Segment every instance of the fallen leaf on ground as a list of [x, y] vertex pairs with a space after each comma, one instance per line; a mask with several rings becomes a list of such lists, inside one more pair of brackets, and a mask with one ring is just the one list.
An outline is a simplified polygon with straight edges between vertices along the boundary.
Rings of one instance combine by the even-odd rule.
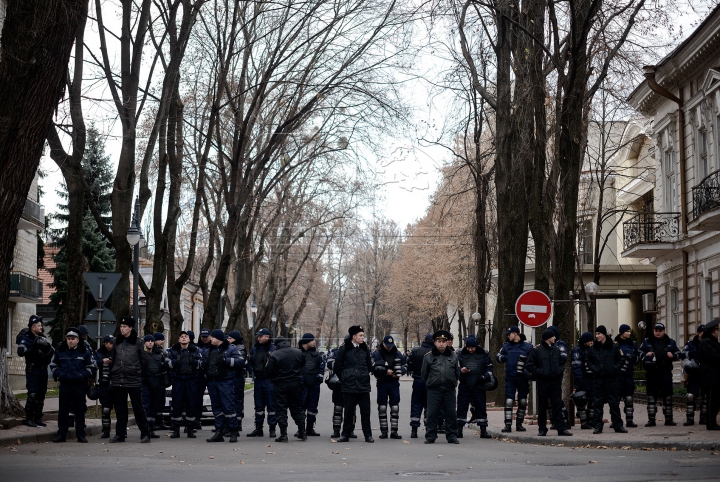
[[594, 460], [590, 460], [589, 463], [591, 464], [595, 464], [598, 462]]
[[275, 452], [266, 452], [266, 454], [275, 454]]
[[332, 454], [338, 454], [341, 452], [337, 451], [333, 451]]
[[270, 444], [266, 445], [266, 447], [273, 447], [271, 446], [273, 445]]
[[244, 461], [241, 460], [240, 463], [242, 465], [246, 464], [244, 462]]
[[406, 440], [404, 440], [403, 443], [406, 444], [410, 444], [410, 442]]

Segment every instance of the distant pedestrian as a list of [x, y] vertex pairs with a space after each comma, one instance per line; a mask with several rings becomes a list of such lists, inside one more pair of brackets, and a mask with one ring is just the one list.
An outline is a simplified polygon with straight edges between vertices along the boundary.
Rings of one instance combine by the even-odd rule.
[[387, 412], [389, 406], [390, 412], [390, 439], [403, 439], [398, 433], [400, 394], [400, 376], [406, 374], [407, 370], [405, 358], [395, 345], [392, 335], [386, 335], [378, 349], [372, 353], [373, 367], [373, 373], [376, 378], [378, 413], [381, 433], [380, 439], [388, 439], [388, 421]]
[[162, 410], [165, 404], [165, 389], [162, 384], [162, 379], [165, 373], [165, 351], [156, 345], [154, 336], [149, 334], [144, 336], [144, 348], [149, 357], [147, 366], [143, 370], [141, 394], [151, 434], [151, 438], [160, 438], [155, 433], [156, 430], [162, 430], [159, 425], [162, 425]]
[[606, 328], [600, 324], [595, 330], [595, 343], [588, 349], [587, 358], [587, 363], [593, 378], [593, 406], [596, 413], [594, 434], [600, 434], [603, 430], [603, 415], [604, 403], [608, 404], [610, 412], [612, 425], [615, 431], [619, 433], [627, 433], [627, 429], [624, 429], [619, 407], [619, 388], [617, 379], [625, 363], [618, 346], [608, 337]]
[[658, 322], [654, 326], [653, 334], [647, 337], [643, 342], [640, 348], [646, 373], [647, 406], [648, 420], [646, 427], [652, 427], [656, 425], [657, 402], [659, 397], [663, 399], [663, 411], [666, 426], [673, 426], [677, 424], [673, 421], [672, 400], [673, 390], [672, 379], [673, 362], [680, 359], [681, 353], [676, 344], [666, 333], [664, 324]]
[[625, 426], [633, 428], [637, 427], [633, 420], [634, 418], [634, 395], [635, 389], [634, 368], [635, 364], [639, 361], [640, 353], [636, 342], [631, 339], [632, 333], [630, 326], [626, 324], [621, 324], [619, 328], [619, 333], [615, 339], [620, 350], [624, 361], [624, 365], [618, 376], [619, 394], [624, 403], [624, 411], [626, 418]]
[[303, 441], [308, 440], [305, 431], [305, 415], [302, 406], [303, 377], [301, 371], [306, 362], [301, 350], [291, 347], [289, 341], [283, 337], [276, 337], [277, 349], [271, 353], [266, 366], [266, 372], [271, 378], [274, 388], [274, 400], [276, 411], [276, 419], [281, 433], [274, 441], [279, 442], [288, 442], [287, 430], [288, 426], [288, 410], [297, 427], [297, 438]]
[[267, 412], [267, 420], [269, 427], [269, 435], [272, 439], [276, 437], [276, 417], [274, 403], [274, 387], [270, 378], [266, 371], [266, 365], [270, 355], [276, 348], [270, 338], [270, 330], [263, 328], [256, 332], [256, 342], [252, 348], [248, 360], [248, 364], [252, 369], [254, 377], [254, 391], [253, 391], [255, 411], [255, 430], [247, 435], [247, 437], [262, 437], [265, 418], [265, 412]]
[[504, 421], [505, 425], [501, 432], [508, 433], [512, 431], [513, 408], [517, 394], [518, 407], [516, 414], [516, 431], [522, 432], [526, 431], [523, 425], [527, 407], [527, 400], [529, 392], [529, 383], [522, 373], [528, 356], [533, 348], [531, 344], [523, 340], [518, 326], [511, 326], [505, 333], [507, 340], [496, 356], [496, 361], [505, 364], [505, 388]]
[[305, 363], [301, 370], [303, 380], [302, 401], [302, 407], [305, 412], [306, 418], [306, 428], [305, 432], [307, 436], [317, 436], [321, 435], [315, 429], [320, 394], [323, 377], [325, 370], [325, 363], [323, 355], [319, 353], [316, 347], [316, 339], [312, 333], [304, 333], [298, 344], [301, 351], [305, 359]]
[[243, 335], [237, 330], [233, 330], [228, 335], [227, 340], [236, 347], [240, 357], [244, 362], [234, 367], [234, 392], [235, 410], [238, 428], [238, 432], [242, 432], [242, 421], [244, 417], [244, 402], [245, 388], [246, 368], [247, 352], [243, 342]]
[[194, 427], [201, 414], [196, 412], [196, 395], [198, 375], [202, 361], [202, 355], [200, 349], [194, 344], [190, 342], [190, 337], [188, 331], [181, 331], [178, 342], [169, 349], [165, 365], [171, 370], [172, 380], [172, 401], [171, 420], [173, 427], [173, 432], [170, 438], [180, 438], [180, 426], [183, 420], [184, 412], [187, 426], [187, 438], [196, 438]]
[[[492, 362], [488, 353], [479, 345], [475, 336], [469, 335], [465, 342], [465, 346], [459, 354], [460, 372], [457, 405], [458, 430], [457, 434], [458, 438], [463, 438], [463, 427], [467, 424], [473, 423], [477, 424], [481, 431], [481, 438], [488, 439], [492, 437], [487, 433], [488, 422], [486, 404], [486, 395], [485, 384], [493, 380], [494, 375]], [[468, 422], [467, 415], [471, 403], [472, 405], [472, 418]]]
[[48, 382], [48, 375], [47, 368], [52, 360], [54, 351], [50, 341], [43, 335], [43, 318], [36, 315], [31, 315], [28, 322], [28, 326], [20, 331], [16, 338], [18, 356], [25, 358], [25, 372], [27, 395], [25, 407], [25, 425], [32, 427], [47, 426], [42, 420], [44, 405]]
[[235, 345], [230, 344], [222, 330], [216, 329], [211, 332], [210, 340], [211, 346], [207, 358], [203, 359], [202, 366], [207, 379], [208, 387], [213, 413], [215, 417], [215, 434], [206, 442], [223, 442], [225, 425], [230, 433], [229, 443], [237, 442], [238, 433], [237, 420], [235, 410], [235, 401], [234, 370], [235, 366], [244, 365], [245, 360], [241, 358]]
[[572, 349], [571, 356], [571, 368], [573, 375], [574, 389], [574, 393], [571, 397], [574, 401], [581, 424], [581, 429], [594, 429], [595, 415], [593, 404], [593, 384], [592, 375], [587, 368], [587, 357], [588, 349], [593, 345], [594, 337], [590, 332], [584, 332], [580, 337], [577, 345]]

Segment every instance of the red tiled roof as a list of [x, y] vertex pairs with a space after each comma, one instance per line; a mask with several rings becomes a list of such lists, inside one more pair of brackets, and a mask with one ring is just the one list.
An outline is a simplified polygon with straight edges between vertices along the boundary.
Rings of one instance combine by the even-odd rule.
[[59, 252], [59, 248], [55, 246], [50, 246], [46, 245], [44, 249], [45, 253], [44, 260], [44, 267], [38, 269], [38, 276], [43, 285], [43, 294], [41, 304], [48, 304], [50, 301], [50, 296], [55, 292], [55, 288], [51, 286], [54, 281], [52, 271], [56, 266], [53, 256]]

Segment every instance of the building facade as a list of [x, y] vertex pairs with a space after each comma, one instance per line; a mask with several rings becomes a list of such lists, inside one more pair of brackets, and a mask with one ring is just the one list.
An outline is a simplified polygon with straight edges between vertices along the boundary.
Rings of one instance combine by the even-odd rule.
[[645, 67], [645, 79], [630, 96], [629, 101], [636, 110], [652, 121], [645, 135], [654, 153], [655, 183], [651, 194], [623, 224], [623, 257], [657, 266], [656, 319], [667, 326], [667, 331], [681, 346], [696, 333], [697, 327], [719, 316], [718, 291], [720, 268], [720, 6], [718, 6], [685, 41], [655, 66]]

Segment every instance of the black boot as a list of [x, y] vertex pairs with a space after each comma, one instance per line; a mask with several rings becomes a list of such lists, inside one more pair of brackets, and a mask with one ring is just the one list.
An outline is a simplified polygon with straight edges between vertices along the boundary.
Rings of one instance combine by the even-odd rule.
[[236, 443], [238, 440], [238, 432], [236, 431], [234, 432], [232, 432], [230, 436], [229, 443]]
[[239, 418], [237, 419], [238, 423], [238, 432], [242, 432], [242, 418]]
[[275, 437], [275, 442], [282, 442], [286, 443], [288, 442], [287, 431], [287, 427], [281, 427], [280, 430], [280, 436], [276, 438]]
[[463, 427], [464, 426], [460, 425], [457, 430], [457, 438], [463, 438]]
[[88, 441], [85, 435], [86, 434], [80, 433], [76, 435], [77, 441], [79, 443], [88, 443]]
[[305, 429], [306, 436], [320, 436], [320, 434], [314, 430], [314, 423], [308, 421], [306, 425], [306, 431]]
[[222, 430], [218, 430], [211, 438], [205, 440], [208, 442], [224, 442], [223, 432]]
[[381, 433], [379, 437], [381, 439], [387, 439], [388, 437], [388, 432], [386, 431]]
[[412, 427], [411, 430], [411, 438], [418, 438], [418, 427]]
[[178, 425], [174, 425], [173, 430], [173, 432], [170, 436], [171, 439], [175, 439], [180, 438], [180, 426]]
[[57, 434], [55, 438], [51, 441], [54, 443], [61, 443], [66, 442], [66, 435], [64, 434]]
[[501, 431], [501, 432], [506, 433], [510, 433], [512, 432], [512, 428], [511, 424], [505, 424], [504, 428]]
[[483, 439], [489, 439], [493, 438], [487, 433], [487, 427], [481, 426], [480, 428], [481, 432], [480, 437]]
[[256, 427], [254, 431], [245, 435], [248, 437], [262, 437], [264, 436], [263, 429], [263, 424], [261, 423], [256, 423]]
[[397, 431], [392, 431], [390, 434], [390, 438], [393, 439], [402, 439], [402, 436], [399, 435]]
[[276, 437], [276, 425], [270, 425], [269, 428], [269, 437], [271, 438]]
[[190, 427], [187, 432], [187, 438], [196, 438], [195, 432], [194, 428]]
[[307, 433], [306, 428], [304, 424], [300, 424], [298, 427], [298, 438], [302, 441], [307, 441]]

